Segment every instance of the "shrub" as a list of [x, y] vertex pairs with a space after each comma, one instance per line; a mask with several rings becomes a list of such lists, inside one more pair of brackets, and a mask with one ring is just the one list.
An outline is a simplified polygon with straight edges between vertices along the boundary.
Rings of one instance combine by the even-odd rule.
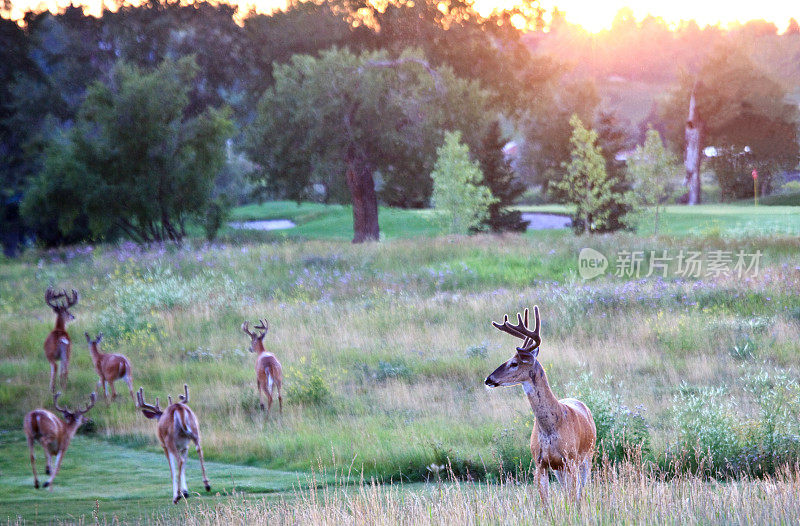
[[668, 469], [687, 470], [699, 475], [716, 477], [729, 475], [741, 456], [741, 442], [737, 425], [740, 419], [735, 413], [730, 398], [722, 388], [703, 388], [695, 390], [686, 385], [682, 385], [674, 401], [673, 411], [677, 433], [677, 441], [668, 447], [666, 455]]
[[632, 410], [624, 404], [620, 395], [613, 393], [611, 387], [612, 377], [606, 377], [598, 384], [594, 382], [590, 373], [584, 373], [577, 381], [572, 383], [568, 389], [587, 405], [592, 412], [597, 430], [597, 456], [603, 461], [616, 462], [636, 458], [642, 455], [649, 455], [651, 449], [649, 427], [644, 416], [644, 407], [638, 406]]
[[443, 213], [442, 216], [451, 233], [466, 234], [473, 229], [479, 229], [488, 215], [489, 206], [496, 201], [488, 187], [482, 186], [483, 178], [480, 168], [476, 163], [470, 160], [468, 146], [461, 144], [461, 132], [446, 132], [444, 145], [437, 149], [437, 159], [431, 176], [433, 180], [433, 189], [432, 200], [435, 208]]
[[484, 341], [483, 343], [477, 345], [473, 345], [467, 348], [466, 353], [467, 358], [480, 358], [482, 359], [488, 357], [488, 349], [487, 345]]
[[743, 471], [755, 476], [774, 475], [780, 466], [794, 464], [800, 461], [800, 385], [797, 380], [785, 372], [770, 373], [762, 369], [755, 373], [745, 372], [746, 389], [755, 398], [759, 411], [758, 419], [755, 425], [749, 427], [745, 439], [747, 445], [743, 449], [743, 454], [737, 467], [739, 471]]
[[308, 374], [295, 374], [288, 384], [286, 390], [288, 400], [294, 403], [322, 406], [326, 404], [330, 399], [331, 391], [326, 380], [317, 372], [312, 372]]

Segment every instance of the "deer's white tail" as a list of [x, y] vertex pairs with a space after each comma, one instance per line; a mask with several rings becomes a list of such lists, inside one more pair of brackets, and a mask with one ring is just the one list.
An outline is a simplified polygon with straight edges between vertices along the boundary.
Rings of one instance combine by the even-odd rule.
[[266, 368], [267, 384], [267, 389], [270, 394], [273, 392], [273, 388], [274, 380], [269, 368]]
[[187, 421], [186, 416], [182, 410], [176, 410], [173, 414], [174, 427], [175, 431], [196, 440], [198, 439]]

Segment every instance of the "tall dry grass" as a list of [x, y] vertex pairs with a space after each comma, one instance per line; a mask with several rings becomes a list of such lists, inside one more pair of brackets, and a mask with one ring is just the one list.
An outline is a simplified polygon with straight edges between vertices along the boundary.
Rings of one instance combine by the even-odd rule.
[[[740, 480], [726, 483], [710, 482], [689, 475], [667, 479], [650, 476], [635, 464], [626, 463], [612, 467], [608, 466], [596, 473], [583, 500], [577, 504], [567, 499], [556, 483], [551, 484], [551, 501], [549, 507], [543, 506], [533, 485], [510, 481], [498, 484], [452, 482], [406, 485], [377, 485], [368, 481], [355, 485], [325, 485], [315, 490], [303, 490], [290, 497], [253, 499], [245, 496], [235, 496], [225, 503], [195, 508], [182, 519], [187, 525], [227, 524], [280, 525], [310, 524], [329, 525], [451, 525], [456, 526], [494, 524], [797, 524], [800, 520], [800, 473], [797, 468], [784, 470], [774, 477], [760, 480]], [[152, 517], [153, 524], [171, 524], [176, 520]]]

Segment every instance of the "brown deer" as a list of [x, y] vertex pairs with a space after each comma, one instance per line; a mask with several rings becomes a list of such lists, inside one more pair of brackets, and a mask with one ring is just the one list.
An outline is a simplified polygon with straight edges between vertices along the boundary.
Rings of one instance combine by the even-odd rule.
[[177, 503], [181, 498], [188, 498], [189, 494], [185, 478], [185, 466], [188, 456], [188, 447], [189, 441], [194, 441], [199, 458], [205, 490], [210, 492], [211, 488], [206, 473], [198, 423], [194, 413], [187, 404], [189, 400], [188, 385], [184, 384], [184, 394], [179, 396], [179, 401], [174, 404], [169, 396], [169, 405], [164, 411], [159, 407], [159, 398], [155, 398], [155, 405], [146, 404], [144, 400], [143, 388], [141, 386], [137, 394], [137, 406], [147, 418], [158, 420], [158, 437], [170, 466], [173, 489], [173, 503]]
[[[71, 340], [65, 328], [67, 322], [76, 318], [68, 310], [78, 302], [78, 293], [73, 289], [70, 297], [64, 289], [58, 294], [50, 286], [45, 293], [45, 301], [57, 316], [54, 329], [50, 332], [45, 341], [44, 346], [45, 355], [51, 366], [50, 391], [55, 391], [55, 377], [58, 372], [58, 364], [60, 360], [62, 369], [60, 378], [61, 388], [66, 387], [71, 348]], [[64, 301], [60, 301], [63, 297]]]
[[535, 417], [530, 446], [536, 468], [535, 477], [543, 504], [548, 504], [549, 475], [548, 469], [554, 470], [561, 485], [570, 493], [574, 491], [576, 501], [580, 499], [582, 489], [589, 479], [596, 437], [596, 426], [591, 412], [583, 402], [573, 398], [557, 399], [550, 388], [545, 371], [538, 360], [539, 348], [541, 342], [539, 310], [534, 306], [535, 329], [531, 331], [528, 326], [528, 308], [524, 312], [524, 317], [517, 313], [518, 325], [510, 325], [507, 314], [502, 324], [491, 322], [498, 329], [523, 340], [523, 344], [511, 359], [501, 365], [485, 379], [485, 385], [489, 387], [511, 386], [521, 384], [528, 398]]
[[107, 389], [107, 384], [110, 384], [112, 392], [112, 401], [117, 395], [114, 384], [116, 380], [121, 379], [127, 384], [132, 399], [136, 404], [136, 399], [132, 387], [132, 367], [129, 360], [125, 356], [120, 354], [104, 353], [100, 351], [99, 345], [102, 340], [102, 333], [98, 333], [97, 339], [92, 340], [89, 334], [85, 333], [93, 364], [100, 378], [98, 382], [98, 387], [102, 386], [104, 397], [107, 401], [108, 396]]
[[263, 340], [268, 330], [268, 323], [264, 320], [259, 320], [260, 324], [253, 327], [260, 332], [251, 332], [247, 320], [242, 324], [241, 329], [252, 339], [249, 350], [257, 355], [255, 367], [256, 371], [257, 387], [261, 409], [264, 410], [263, 393], [267, 396], [268, 403], [266, 411], [268, 416], [273, 402], [273, 392], [277, 390], [279, 405], [279, 410], [282, 414], [282, 397], [281, 393], [282, 381], [282, 366], [274, 354], [266, 351], [263, 344]]
[[[30, 452], [30, 458], [34, 479], [34, 488], [40, 488], [36, 469], [34, 451], [35, 442], [39, 441], [44, 450], [46, 458], [46, 468], [45, 473], [51, 477], [42, 485], [46, 488], [51, 485], [59, 470], [64, 454], [69, 446], [71, 440], [80, 426], [85, 420], [85, 414], [95, 405], [96, 395], [93, 391], [89, 396], [90, 402], [85, 408], [72, 411], [59, 406], [57, 401], [61, 393], [54, 394], [54, 408], [63, 414], [63, 420], [58, 418], [54, 413], [44, 409], [37, 409], [30, 412], [24, 418], [23, 426]], [[56, 455], [55, 468], [52, 467], [51, 458], [52, 454]]]

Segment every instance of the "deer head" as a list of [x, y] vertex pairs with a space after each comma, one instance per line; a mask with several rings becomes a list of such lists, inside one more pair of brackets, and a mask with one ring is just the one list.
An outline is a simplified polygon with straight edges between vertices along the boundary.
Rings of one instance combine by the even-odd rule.
[[63, 288], [61, 292], [57, 293], [52, 287], [48, 287], [45, 294], [45, 300], [47, 304], [57, 316], [65, 321], [70, 321], [76, 319], [68, 310], [77, 303], [79, 297], [77, 292], [73, 288], [71, 297]]
[[254, 326], [255, 332], [251, 332], [249, 329], [249, 322], [245, 321], [241, 327], [242, 331], [251, 338], [250, 352], [261, 352], [263, 349], [263, 340], [269, 329], [268, 323], [264, 320], [259, 319], [259, 325]]
[[163, 411], [160, 407], [159, 403], [159, 399], [157, 396], [155, 400], [155, 405], [146, 404], [144, 400], [143, 387], [141, 387], [137, 393], [137, 406], [148, 419], [159, 419], [163, 413]]
[[522, 346], [516, 348], [516, 353], [509, 360], [502, 364], [486, 378], [485, 385], [489, 387], [510, 386], [519, 384], [530, 379], [530, 374], [537, 360], [541, 339], [539, 334], [540, 326], [540, 320], [538, 306], [534, 306], [534, 312], [535, 326], [534, 330], [530, 330], [528, 326], [529, 315], [527, 307], [524, 311], [524, 315], [517, 314], [518, 323], [513, 325], [509, 322], [506, 314], [502, 324], [493, 321], [492, 325], [501, 331], [523, 340]]
[[103, 336], [101, 332], [99, 333], [98, 334], [96, 339], [92, 339], [88, 332], [85, 332], [85, 336], [88, 344], [90, 348], [94, 348], [97, 349], [99, 345], [102, 340]]
[[62, 415], [65, 421], [68, 425], [73, 424], [76, 428], [86, 420], [85, 415], [95, 404], [96, 400], [96, 393], [92, 392], [89, 396], [90, 401], [84, 409], [77, 409], [73, 411], [59, 405], [57, 401], [61, 394], [61, 392], [54, 393], [54, 406]]
[[[164, 411], [160, 408], [158, 396], [155, 400], [155, 405], [146, 404], [144, 398], [143, 387], [141, 387], [137, 393], [137, 406], [148, 419], [159, 419]], [[179, 395], [179, 401], [176, 403], [183, 404], [187, 404], [189, 400], [188, 384], [184, 384], [184, 394]], [[168, 401], [169, 405], [173, 405], [172, 397], [168, 394]]]

